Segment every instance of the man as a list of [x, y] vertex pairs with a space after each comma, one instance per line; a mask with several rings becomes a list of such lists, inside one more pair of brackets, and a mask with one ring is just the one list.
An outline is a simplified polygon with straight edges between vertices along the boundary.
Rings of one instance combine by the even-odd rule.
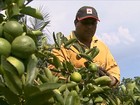
[[[70, 32], [72, 33], [68, 36], [68, 39], [75, 38], [78, 40], [78, 44], [84, 48], [85, 49], [89, 49], [94, 47], [95, 45], [100, 50], [98, 55], [94, 58], [94, 62], [99, 65], [99, 69], [100, 67], [104, 73], [110, 77], [112, 81], [110, 85], [113, 86], [119, 83], [120, 81], [120, 71], [118, 66], [116, 62], [108, 48], [105, 44], [96, 38], [95, 34], [97, 26], [98, 21], [100, 21], [98, 17], [98, 15], [95, 9], [95, 8], [88, 6], [84, 6], [80, 8], [77, 13], [74, 21], [75, 27], [75, 31]], [[71, 45], [71, 50], [63, 48], [62, 49], [61, 48], [62, 52], [57, 50], [53, 50], [53, 52], [61, 61], [68, 60], [77, 68], [83, 67], [84, 66], [84, 62], [86, 62], [86, 59], [83, 58], [79, 59], [77, 58], [77, 54], [80, 52], [72, 46]]]

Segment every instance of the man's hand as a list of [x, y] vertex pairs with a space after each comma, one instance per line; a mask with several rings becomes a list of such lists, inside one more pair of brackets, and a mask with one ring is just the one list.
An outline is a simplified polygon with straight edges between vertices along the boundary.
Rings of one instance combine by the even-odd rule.
[[111, 81], [110, 85], [112, 88], [115, 84], [116, 86], [117, 81], [118, 80], [109, 73], [101, 67], [99, 67], [99, 72], [98, 70], [99, 76], [105, 76], [105, 75], [110, 77], [112, 81]]

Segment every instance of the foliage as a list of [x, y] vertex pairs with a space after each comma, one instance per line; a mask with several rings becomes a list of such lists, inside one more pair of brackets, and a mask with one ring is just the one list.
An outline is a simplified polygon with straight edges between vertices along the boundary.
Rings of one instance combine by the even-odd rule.
[[[64, 99], [65, 99], [66, 93], [64, 92], [68, 91], [70, 92], [73, 90], [77, 92], [79, 97], [77, 100], [79, 102], [80, 100], [80, 104], [78, 105], [88, 105], [92, 104], [99, 105], [102, 103], [106, 104], [107, 105], [139, 105], [140, 89], [140, 83], [139, 85], [140, 78], [138, 77], [133, 78], [135, 79], [129, 78], [124, 78], [118, 86], [114, 87], [113, 88], [109, 87], [108, 82], [110, 82], [110, 80], [106, 77], [108, 76], [101, 76], [100, 78], [100, 73], [101, 71], [96, 67], [94, 62], [90, 59], [92, 59], [97, 55], [99, 51], [98, 48], [94, 47], [95, 48], [88, 50], [90, 51], [84, 51], [81, 47], [77, 45], [75, 39], [69, 40], [66, 39], [62, 33], [58, 33], [55, 35], [54, 33], [53, 35], [55, 42], [55, 47], [63, 53], [63, 50], [59, 47], [63, 46], [68, 49], [71, 50], [71, 45], [74, 45], [75, 49], [76, 47], [80, 53], [77, 56], [87, 59], [87, 62], [85, 62], [85, 67], [79, 68], [75, 68], [72, 64], [71, 62], [67, 61], [67, 59], [65, 59], [65, 61], [60, 63], [59, 59], [56, 59], [54, 55], [52, 55], [52, 59], [55, 61], [49, 62], [51, 61], [47, 61], [56, 67], [51, 71], [57, 72], [63, 74], [63, 78], [64, 76], [66, 80], [62, 81], [64, 83], [70, 82], [71, 84], [71, 80], [69, 79], [73, 73], [74, 72], [78, 72], [81, 74], [82, 78], [82, 80], [81, 81], [77, 83], [77, 85], [72, 88], [66, 89], [68, 88], [62, 89], [61, 87], [58, 89], [61, 93]], [[45, 55], [49, 55], [48, 51]], [[93, 68], [91, 68], [91, 65], [93, 65]], [[73, 105], [74, 103], [70, 104]]]
[[[99, 52], [99, 50], [96, 46], [86, 52], [82, 47], [77, 44], [77, 40], [73, 39], [69, 40], [60, 32], [52, 35], [54, 39], [55, 45], [50, 45], [46, 43], [46, 38], [43, 32], [44, 28], [48, 25], [50, 21], [44, 20], [49, 14], [42, 15], [41, 12], [34, 8], [27, 6], [33, 0], [3, 0], [0, 5], [0, 10], [4, 10], [6, 15], [0, 14], [0, 23], [1, 29], [0, 37], [1, 37], [7, 40], [5, 36], [11, 36], [11, 33], [5, 34], [5, 30], [2, 29], [7, 22], [13, 20], [18, 22], [23, 28], [23, 32], [20, 36], [28, 36], [32, 38], [35, 43], [37, 50], [30, 55], [29, 57], [22, 59], [14, 55], [10, 52], [8, 56], [0, 55], [1, 58], [0, 63], [0, 104], [11, 105], [100, 105], [103, 103], [109, 105], [140, 105], [140, 77], [135, 77], [134, 79], [128, 78], [124, 78], [121, 83], [117, 86], [113, 88], [109, 86], [110, 80], [106, 75], [102, 76], [103, 74], [102, 70], [100, 70], [92, 60]], [[75, 68], [73, 64], [64, 57], [65, 61], [61, 62], [53, 53], [51, 53], [52, 49], [57, 49], [63, 54], [62, 46], [67, 49], [72, 50], [71, 48], [72, 44], [80, 53], [76, 55], [79, 59], [83, 58], [87, 60], [85, 63], [85, 67]], [[29, 27], [27, 24], [28, 19], [26, 17], [27, 14], [35, 19], [31, 21], [33, 27]], [[76, 71], [80, 79], [76, 80], [71, 78], [75, 78], [78, 76], [71, 75]], [[10, 56], [14, 56], [14, 60], [9, 60]], [[23, 65], [22, 69], [18, 64]], [[50, 64], [53, 68], [49, 69]], [[10, 44], [13, 42], [9, 42]]]

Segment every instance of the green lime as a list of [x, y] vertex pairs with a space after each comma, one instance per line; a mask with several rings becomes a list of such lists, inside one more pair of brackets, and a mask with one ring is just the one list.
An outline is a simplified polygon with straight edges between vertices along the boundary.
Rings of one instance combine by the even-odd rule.
[[73, 72], [70, 77], [70, 80], [76, 82], [80, 82], [82, 79], [82, 77], [80, 73], [78, 72]]
[[16, 37], [22, 34], [23, 32], [23, 28], [21, 24], [18, 22], [13, 20], [11, 21], [7, 21], [4, 25], [3, 29], [4, 33], [4, 37], [8, 40], [11, 41]]
[[8, 56], [10, 54], [11, 50], [11, 45], [6, 39], [2, 38], [0, 38], [0, 55]]
[[98, 71], [98, 66], [94, 63], [90, 63], [88, 67], [88, 68], [91, 72], [95, 72]]
[[28, 57], [35, 52], [36, 48], [36, 46], [34, 41], [31, 37], [24, 35], [26, 36], [19, 36], [14, 39], [12, 43], [12, 54], [16, 56], [16, 57], [23, 58], [23, 59]]

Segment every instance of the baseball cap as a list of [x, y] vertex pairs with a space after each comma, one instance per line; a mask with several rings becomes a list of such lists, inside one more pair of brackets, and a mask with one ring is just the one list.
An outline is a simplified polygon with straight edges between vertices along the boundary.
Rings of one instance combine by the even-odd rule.
[[84, 6], [82, 7], [78, 10], [78, 11], [76, 15], [76, 17], [79, 21], [87, 18], [93, 18], [99, 21], [100, 21], [98, 17], [97, 10], [96, 12], [95, 8], [88, 6]]

